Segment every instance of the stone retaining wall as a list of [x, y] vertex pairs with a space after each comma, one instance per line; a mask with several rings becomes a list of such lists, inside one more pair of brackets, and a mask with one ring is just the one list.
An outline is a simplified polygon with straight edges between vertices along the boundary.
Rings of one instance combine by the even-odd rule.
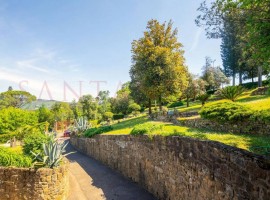
[[190, 199], [202, 200], [211, 199], [254, 199], [258, 200], [263, 199], [267, 200], [270, 199], [270, 160], [265, 157], [252, 154], [246, 151], [224, 145], [218, 142], [206, 141], [202, 141], [178, 136], [166, 137], [156, 136], [150, 140], [147, 136], [113, 135], [98, 135], [93, 138], [71, 138], [71, 144], [80, 151], [92, 157], [117, 170], [127, 177], [138, 183], [158, 198], [171, 200]]
[[258, 122], [247, 122], [249, 121], [241, 122], [237, 122], [233, 123], [227, 122], [217, 122], [212, 120], [208, 120], [199, 118], [188, 119], [180, 120], [179, 121], [174, 118], [169, 120], [176, 124], [196, 128], [204, 128], [215, 131], [221, 131], [235, 133], [251, 134], [264, 135], [269, 135], [270, 137], [270, 123], [261, 121], [262, 122], [256, 121]]
[[67, 198], [68, 194], [69, 181], [68, 170], [68, 163], [66, 160], [66, 163], [54, 169], [44, 168], [37, 169], [29, 168], [2, 167], [0, 167], [0, 200], [20, 200], [24, 199], [41, 200], [49, 199], [54, 200], [63, 200]]

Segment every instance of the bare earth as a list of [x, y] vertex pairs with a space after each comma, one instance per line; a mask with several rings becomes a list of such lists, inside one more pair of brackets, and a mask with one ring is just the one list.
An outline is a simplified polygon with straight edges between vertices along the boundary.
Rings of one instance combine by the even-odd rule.
[[[103, 199], [112, 200], [154, 200], [155, 198], [149, 193], [138, 185], [127, 179], [117, 172], [114, 171], [97, 161], [79, 152], [77, 152], [66, 157], [70, 160], [70, 195], [68, 200], [105, 200]], [[73, 151], [77, 151], [69, 144], [67, 148], [67, 152]]]

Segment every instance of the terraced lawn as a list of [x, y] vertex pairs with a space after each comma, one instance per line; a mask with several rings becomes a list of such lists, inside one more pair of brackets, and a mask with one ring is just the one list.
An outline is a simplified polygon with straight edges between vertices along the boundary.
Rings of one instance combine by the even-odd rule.
[[154, 133], [149, 135], [151, 138], [153, 135], [172, 136], [178, 136], [176, 135], [182, 136], [196, 138], [203, 140], [208, 140], [217, 141], [225, 144], [243, 149], [254, 152], [253, 147], [260, 146], [270, 146], [270, 137], [266, 136], [238, 134], [229, 133], [212, 131], [204, 129], [198, 129], [175, 125], [171, 123], [167, 123], [154, 121], [151, 121], [144, 116], [128, 120], [112, 125], [113, 130], [104, 134], [108, 135], [109, 134], [117, 135], [130, 134], [131, 130], [133, 129], [135, 125], [147, 123], [162, 124], [163, 126], [162, 130], [159, 130]]

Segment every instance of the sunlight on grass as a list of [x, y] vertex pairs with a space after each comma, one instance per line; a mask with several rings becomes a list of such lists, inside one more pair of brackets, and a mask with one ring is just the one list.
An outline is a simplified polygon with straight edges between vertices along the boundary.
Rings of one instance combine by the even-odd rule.
[[160, 122], [156, 121], [149, 121], [146, 116], [128, 120], [113, 125], [114, 130], [103, 134], [108, 135], [122, 135], [129, 134], [135, 125], [147, 123], [152, 123], [157, 125], [162, 124], [163, 126], [162, 130], [158, 130], [153, 134], [149, 135], [150, 137], [154, 135], [171, 136], [178, 136], [176, 135], [182, 136], [200, 139], [203, 140], [209, 140], [216, 141], [232, 146], [251, 151], [251, 147], [258, 146], [266, 146], [270, 145], [270, 137], [266, 136], [253, 135], [241, 134], [226, 133], [222, 132], [211, 131], [203, 129], [192, 128], [181, 126], [175, 125], [171, 123]]
[[246, 105], [255, 110], [261, 110], [270, 109], [270, 97], [264, 99], [248, 102], [242, 104]]

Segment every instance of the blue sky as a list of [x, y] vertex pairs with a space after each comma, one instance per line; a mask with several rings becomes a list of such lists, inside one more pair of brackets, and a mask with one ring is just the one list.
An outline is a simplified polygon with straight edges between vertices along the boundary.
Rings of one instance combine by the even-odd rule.
[[131, 65], [131, 42], [142, 36], [148, 20], [156, 19], [162, 22], [172, 19], [175, 27], [179, 30], [178, 39], [184, 46], [186, 63], [192, 73], [199, 74], [205, 61], [205, 56], [209, 56], [216, 60], [215, 65], [221, 65], [220, 52], [220, 40], [210, 40], [206, 38], [203, 30], [195, 25], [194, 20], [198, 14], [196, 10], [202, 0], [113, 0], [101, 0], [97, 1], [87, 0], [48, 0], [44, 1], [28, 0], [0, 0], [0, 91], [6, 91], [10, 84], [15, 89], [24, 89], [34, 94], [39, 98], [69, 101], [83, 94], [89, 93], [96, 96], [97, 92], [97, 80], [99, 84], [99, 90], [109, 90], [112, 97], [121, 84], [129, 80], [129, 69]]

